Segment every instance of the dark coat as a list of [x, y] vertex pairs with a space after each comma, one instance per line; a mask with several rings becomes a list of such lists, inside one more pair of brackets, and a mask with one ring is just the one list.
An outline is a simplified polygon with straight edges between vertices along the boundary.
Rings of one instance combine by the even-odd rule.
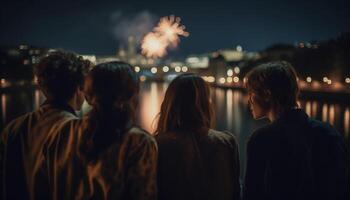
[[239, 177], [239, 170], [238, 147], [235, 137], [228, 133], [210, 130], [206, 133], [193, 133], [189, 132], [185, 133], [168, 133], [158, 134], [156, 137], [159, 149], [158, 172], [158, 196], [160, 200], [203, 200], [207, 199], [218, 200], [231, 200], [238, 199], [240, 194]]
[[350, 190], [349, 183], [349, 156], [347, 148], [341, 135], [332, 127], [325, 123], [309, 118], [305, 112], [300, 109], [293, 109], [281, 114], [279, 118], [270, 124], [255, 131], [252, 135], [247, 146], [247, 165], [244, 189], [244, 199], [249, 200], [257, 199], [280, 200], [302, 200], [306, 199], [329, 200], [336, 200], [346, 199], [346, 193]]

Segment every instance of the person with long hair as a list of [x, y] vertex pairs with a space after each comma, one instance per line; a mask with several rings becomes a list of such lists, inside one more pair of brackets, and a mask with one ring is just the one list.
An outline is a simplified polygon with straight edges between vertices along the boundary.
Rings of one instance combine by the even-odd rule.
[[161, 106], [158, 124], [156, 131], [156, 139], [159, 147], [158, 172], [158, 196], [160, 200], [209, 199], [218, 200], [239, 199], [240, 193], [239, 172], [238, 146], [235, 138], [232, 134], [211, 129], [214, 119], [214, 115], [210, 99], [210, 86], [200, 77], [193, 74], [184, 74], [178, 76], [170, 83]]
[[130, 65], [122, 62], [109, 62], [97, 65], [89, 73], [86, 80], [84, 89], [88, 103], [93, 107], [90, 113], [81, 120], [74, 120], [66, 124], [59, 136], [48, 145], [49, 156], [48, 160], [51, 165], [50, 173], [53, 178], [52, 189], [54, 199], [134, 199], [140, 200], [145, 199], [156, 200], [156, 183], [157, 149], [156, 141], [149, 133], [134, 125], [134, 121], [139, 89], [139, 83], [138, 78]]
[[251, 135], [247, 147], [247, 164], [244, 188], [244, 199], [249, 200], [261, 199], [276, 200], [305, 200], [309, 199], [328, 200], [335, 199], [339, 200], [348, 199], [347, 194], [350, 188], [349, 183], [349, 155], [345, 144], [341, 135], [330, 125], [310, 118], [297, 104], [299, 90], [296, 72], [289, 62], [281, 61], [275, 61], [258, 66], [250, 71], [246, 77], [246, 83], [251, 111], [255, 119], [266, 118], [271, 122], [267, 125], [258, 129]]

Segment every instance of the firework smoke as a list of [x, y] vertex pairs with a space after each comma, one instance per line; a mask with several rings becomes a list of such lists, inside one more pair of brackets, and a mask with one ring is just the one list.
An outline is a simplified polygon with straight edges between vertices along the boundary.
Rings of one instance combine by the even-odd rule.
[[142, 39], [144, 36], [146, 34], [152, 30], [154, 26], [157, 22], [157, 17], [153, 14], [148, 11], [144, 11], [134, 14], [129, 14], [123, 13], [119, 11], [115, 11], [111, 16], [111, 22], [113, 26], [113, 34], [115, 38], [116, 39], [122, 43], [126, 44], [128, 40], [129, 37], [132, 36], [135, 38], [136, 44], [140, 44]]

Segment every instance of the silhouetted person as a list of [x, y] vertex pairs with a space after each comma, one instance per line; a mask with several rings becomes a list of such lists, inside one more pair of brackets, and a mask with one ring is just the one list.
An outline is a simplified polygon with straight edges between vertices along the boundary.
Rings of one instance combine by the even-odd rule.
[[228, 200], [239, 199], [240, 192], [239, 177], [239, 169], [238, 146], [235, 138], [232, 134], [225, 132], [221, 132], [211, 129], [213, 118], [213, 113], [210, 101], [210, 89], [208, 85], [201, 77], [191, 74], [183, 74], [174, 79], [170, 84], [166, 92], [164, 100], [161, 106], [158, 125], [156, 131], [159, 150], [158, 169], [158, 187], [160, 200], [203, 200], [207, 199], [218, 200]]
[[248, 72], [246, 86], [248, 91], [250, 107], [254, 118], [257, 119], [267, 117], [271, 123], [257, 130], [251, 136], [247, 146], [247, 164], [244, 188], [244, 199], [249, 200], [305, 200], [315, 199], [319, 200], [348, 199], [345, 194], [350, 190], [349, 183], [349, 155], [342, 137], [335, 129], [328, 124], [310, 118], [302, 109], [298, 108], [297, 101], [299, 91], [296, 74], [292, 66], [285, 61], [267, 63], [259, 66]]
[[1, 199], [45, 199], [48, 197], [47, 178], [45, 170], [41, 168], [43, 162], [44, 156], [42, 151], [44, 143], [52, 137], [62, 124], [67, 121], [77, 118], [75, 110], [79, 110], [84, 100], [83, 90], [83, 81], [89, 65], [89, 62], [83, 60], [74, 54], [59, 51], [54, 52], [43, 58], [35, 68], [35, 74], [37, 78], [39, 87], [47, 99], [38, 110], [23, 115], [9, 123], [2, 133], [0, 143], [0, 154], [1, 164], [0, 168], [1, 192]]
[[53, 199], [105, 199], [152, 200], [156, 199], [156, 182], [157, 148], [155, 139], [145, 131], [133, 125], [139, 89], [139, 83], [138, 78], [130, 65], [122, 62], [110, 62], [97, 65], [88, 73], [84, 89], [88, 103], [93, 107], [91, 111], [85, 118], [68, 122], [54, 141], [47, 144], [48, 150], [49, 169], [53, 182]]

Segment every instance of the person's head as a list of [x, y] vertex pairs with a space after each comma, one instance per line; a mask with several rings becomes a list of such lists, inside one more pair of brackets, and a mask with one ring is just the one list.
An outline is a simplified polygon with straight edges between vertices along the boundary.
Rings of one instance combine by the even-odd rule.
[[81, 150], [86, 152], [88, 159], [96, 159], [100, 152], [106, 148], [130, 128], [135, 114], [139, 89], [139, 81], [137, 75], [129, 64], [117, 61], [115, 62], [109, 62], [96, 65], [88, 74], [85, 83], [84, 89], [87, 101], [92, 107], [92, 109], [88, 116], [88, 125], [86, 137], [94, 144], [93, 147], [89, 146], [83, 146]]
[[79, 110], [84, 100], [83, 88], [84, 78], [90, 66], [90, 61], [85, 60], [73, 53], [59, 51], [54, 52], [50, 53], [45, 57], [41, 59], [39, 63], [35, 66], [34, 71], [36, 77], [40, 88], [48, 100], [53, 102], [66, 103], [70, 104], [74, 109]]
[[173, 131], [190, 131], [207, 130], [211, 127], [213, 120], [213, 111], [210, 99], [210, 89], [208, 84], [199, 76], [192, 74], [182, 74], [175, 78], [170, 84], [165, 94], [161, 107], [158, 124], [156, 132], [160, 134]]
[[[117, 61], [119, 62], [109, 62], [100, 64], [96, 66], [89, 72], [85, 82], [84, 90], [86, 95], [86, 99], [88, 103], [92, 106], [94, 110], [103, 115], [115, 114], [120, 116], [123, 113], [128, 115], [124, 117], [128, 117], [133, 118], [136, 106], [139, 89], [139, 81], [137, 76], [130, 65], [126, 63]], [[101, 116], [104, 117], [108, 116]]]
[[255, 119], [266, 117], [272, 113], [277, 115], [285, 110], [293, 108], [297, 106], [297, 101], [299, 93], [299, 89], [297, 81], [297, 76], [295, 71], [291, 64], [285, 61], [277, 61], [275, 62], [271, 62], [260, 65], [250, 71], [247, 75], [245, 84], [248, 91], [250, 108]]

